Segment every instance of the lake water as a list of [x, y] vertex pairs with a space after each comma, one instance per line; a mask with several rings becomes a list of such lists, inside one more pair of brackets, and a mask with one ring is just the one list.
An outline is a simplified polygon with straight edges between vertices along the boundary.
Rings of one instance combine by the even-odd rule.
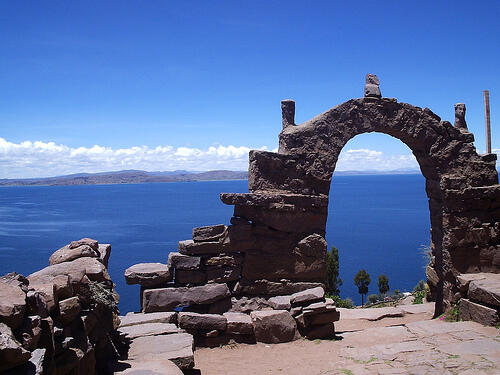
[[[52, 252], [69, 242], [84, 237], [96, 238], [99, 242], [112, 244], [109, 272], [121, 297], [120, 308], [122, 313], [139, 310], [139, 287], [125, 285], [123, 273], [126, 268], [139, 262], [166, 262], [169, 251], [176, 251], [178, 240], [190, 239], [192, 227], [222, 223], [228, 224], [234, 207], [224, 205], [219, 199], [220, 192], [247, 192], [247, 181], [214, 181], [153, 184], [35, 187], [0, 187], [0, 275], [13, 271], [26, 275], [48, 265], [48, 258]], [[424, 275], [425, 260], [421, 248], [429, 243], [429, 212], [424, 188], [425, 180], [421, 175], [397, 175], [391, 176], [337, 176], [333, 178], [326, 241], [339, 249], [341, 279], [345, 280], [340, 292], [343, 297], [349, 296], [360, 304], [360, 297], [352, 281], [356, 272], [364, 267], [371, 276], [370, 293], [377, 292], [377, 276], [384, 273], [388, 276], [391, 289], [410, 290]]]

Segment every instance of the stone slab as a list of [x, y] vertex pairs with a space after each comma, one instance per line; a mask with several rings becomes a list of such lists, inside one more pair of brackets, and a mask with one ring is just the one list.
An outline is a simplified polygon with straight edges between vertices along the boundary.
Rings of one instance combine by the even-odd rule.
[[290, 310], [291, 306], [290, 300], [291, 296], [276, 296], [268, 299], [269, 304], [271, 305], [273, 309], [278, 310]]
[[168, 257], [167, 264], [168, 266], [177, 270], [198, 270], [201, 265], [201, 257], [185, 255], [178, 252], [171, 252]]
[[216, 255], [224, 252], [224, 250], [230, 250], [220, 242], [195, 242], [192, 240], [185, 240], [178, 243], [178, 247], [179, 253], [186, 255]]
[[337, 308], [337, 310], [341, 312], [342, 320], [350, 320], [363, 319], [371, 321], [376, 321], [384, 318], [393, 317], [400, 317], [404, 316], [404, 312], [398, 307], [383, 307], [381, 308], [365, 308], [357, 309]]
[[321, 301], [324, 297], [325, 293], [323, 287], [316, 287], [292, 294], [290, 298], [290, 302], [292, 306], [295, 306], [309, 304], [315, 302]]
[[121, 322], [119, 327], [126, 327], [140, 324], [151, 323], [177, 323], [177, 312], [155, 312], [153, 313], [128, 313], [124, 316], [119, 317]]
[[244, 335], [253, 334], [253, 326], [251, 317], [248, 314], [231, 312], [227, 312], [223, 314], [227, 321], [227, 325], [226, 332], [228, 334], [242, 334]]
[[293, 282], [289, 280], [279, 281], [258, 280], [252, 281], [244, 280], [237, 283], [234, 289], [236, 294], [253, 295], [273, 296], [282, 295], [288, 295], [316, 287], [323, 287], [325, 284], [312, 282]]
[[138, 284], [144, 287], [151, 287], [162, 286], [171, 281], [172, 277], [169, 267], [167, 265], [160, 263], [140, 263], [132, 266], [126, 269], [124, 274], [127, 284]]
[[229, 297], [230, 293], [227, 284], [208, 284], [203, 286], [193, 287], [164, 288], [154, 289], [148, 289], [143, 292], [143, 312], [147, 313], [152, 312], [165, 311], [169, 311], [177, 307], [192, 305], [197, 305], [210, 304], [219, 300]]
[[207, 226], [192, 228], [192, 239], [196, 242], [205, 242], [218, 241], [226, 235], [227, 231], [227, 226], [223, 224]]
[[17, 285], [0, 282], [0, 322], [2, 322], [14, 329], [18, 328], [22, 322], [23, 317], [26, 310], [26, 293]]
[[169, 323], [143, 323], [145, 324], [140, 324], [123, 327], [119, 327], [118, 332], [123, 336], [128, 339], [132, 340], [139, 337], [153, 336], [171, 334], [182, 332], [175, 324]]
[[179, 327], [183, 329], [196, 330], [217, 330], [222, 331], [226, 330], [227, 320], [223, 315], [215, 314], [201, 314], [189, 312], [180, 312], [179, 314], [178, 321]]
[[193, 336], [187, 333], [174, 333], [174, 334], [154, 336], [142, 337], [137, 338], [132, 341], [128, 354], [129, 360], [142, 360], [144, 361], [155, 360], [159, 358], [171, 360], [174, 363], [182, 370], [188, 370], [194, 367], [194, 358], [193, 347], [194, 343]]
[[497, 309], [493, 309], [489, 307], [479, 304], [473, 302], [467, 299], [463, 298], [460, 301], [459, 313], [460, 319], [465, 320], [471, 320], [479, 323], [485, 325], [493, 326], [497, 325], [500, 321], [499, 316]]
[[500, 274], [488, 274], [484, 279], [476, 280], [471, 281], [469, 285], [468, 294], [468, 298], [473, 301], [492, 306], [493, 307], [500, 308]]
[[183, 375], [182, 371], [173, 361], [162, 359], [157, 359], [153, 360], [129, 360], [121, 361], [112, 368], [112, 373], [116, 375]]

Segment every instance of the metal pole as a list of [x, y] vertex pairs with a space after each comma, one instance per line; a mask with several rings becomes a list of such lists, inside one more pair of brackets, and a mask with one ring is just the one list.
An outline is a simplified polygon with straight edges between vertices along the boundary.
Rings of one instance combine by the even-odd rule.
[[485, 116], [485, 120], [486, 140], [486, 153], [489, 154], [491, 153], [491, 138], [490, 117], [490, 107], [489, 96], [489, 92], [488, 90], [484, 90], [483, 92], [484, 96]]

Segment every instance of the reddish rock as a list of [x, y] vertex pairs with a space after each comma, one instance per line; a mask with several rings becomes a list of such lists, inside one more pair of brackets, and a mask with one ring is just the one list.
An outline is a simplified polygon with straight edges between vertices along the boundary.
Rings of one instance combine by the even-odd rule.
[[82, 257], [89, 257], [98, 258], [100, 255], [98, 251], [87, 245], [83, 244], [77, 247], [72, 247], [69, 245], [67, 245], [54, 252], [49, 259], [49, 264], [53, 265], [65, 262], [69, 262]]
[[217, 225], [193, 228], [192, 233], [192, 237], [195, 242], [205, 242], [218, 241], [222, 239], [226, 236], [227, 232], [227, 227], [222, 224]]
[[127, 284], [138, 284], [144, 287], [153, 287], [162, 286], [172, 280], [172, 276], [169, 268], [167, 265], [159, 263], [140, 263], [132, 266], [126, 269], [124, 274]]
[[60, 320], [65, 326], [70, 323], [80, 314], [81, 310], [81, 306], [78, 297], [72, 297], [67, 299], [66, 299], [59, 302]]
[[219, 254], [224, 252], [224, 250], [229, 250], [224, 247], [222, 243], [218, 242], [195, 242], [192, 240], [179, 241], [178, 248], [180, 253], [186, 255], [200, 255]]
[[481, 303], [498, 308], [500, 308], [500, 274], [488, 274], [484, 279], [476, 280], [471, 281], [469, 285], [468, 294], [469, 299]]
[[15, 329], [21, 325], [26, 309], [26, 294], [18, 285], [5, 283], [0, 281], [0, 321]]
[[467, 299], [462, 298], [460, 301], [459, 314], [460, 320], [471, 320], [479, 323], [484, 325], [493, 326], [497, 325], [500, 321], [500, 315], [498, 310], [473, 302]]
[[109, 244], [99, 244], [98, 248], [99, 256], [99, 260], [103, 263], [105, 267], [108, 267], [108, 264], [111, 253], [111, 245]]
[[120, 316], [120, 327], [126, 327], [134, 325], [144, 324], [149, 323], [177, 323], [177, 312], [160, 312], [144, 314], [145, 313], [135, 313], [129, 312], [124, 316]]
[[29, 351], [25, 350], [21, 345], [15, 338], [11, 330], [6, 324], [0, 323], [0, 372], [8, 370], [23, 364], [29, 361], [31, 355]]
[[82, 238], [82, 239], [75, 241], [73, 241], [67, 246], [71, 249], [77, 248], [83, 245], [86, 245], [97, 251], [99, 246], [98, 241], [88, 238]]
[[227, 321], [227, 326], [226, 330], [227, 334], [249, 335], [253, 334], [253, 324], [250, 315], [242, 313], [227, 312], [223, 314]]
[[292, 306], [311, 304], [311, 303], [323, 300], [324, 296], [324, 289], [321, 287], [316, 287], [292, 294], [290, 298], [290, 302]]
[[64, 275], [68, 276], [71, 284], [80, 284], [86, 275], [89, 280], [99, 282], [112, 282], [105, 266], [95, 258], [84, 257], [62, 264], [57, 264], [47, 267], [28, 276], [28, 280], [32, 283], [32, 281], [42, 277], [48, 280], [53, 280], [59, 276]]
[[185, 255], [177, 252], [170, 252], [168, 258], [167, 264], [170, 268], [174, 268], [177, 270], [196, 270], [200, 269], [201, 263], [201, 257]]
[[179, 327], [183, 329], [192, 330], [217, 330], [222, 331], [226, 330], [227, 321], [226, 317], [221, 315], [215, 314], [200, 314], [189, 312], [180, 312], [178, 317]]
[[230, 292], [226, 284], [208, 284], [204, 286], [192, 287], [164, 288], [145, 290], [143, 294], [143, 311], [147, 313], [148, 312], [169, 311], [176, 307], [182, 306], [210, 304], [216, 301], [226, 298], [230, 296]]
[[269, 311], [255, 311], [250, 314], [254, 329], [256, 340], [260, 342], [269, 343], [279, 343], [292, 341], [296, 336], [296, 330], [297, 326], [295, 321], [288, 311], [280, 310], [271, 310]]
[[268, 301], [272, 308], [276, 310], [290, 310], [291, 306], [290, 301], [290, 297], [292, 296], [274, 296], [276, 297], [269, 298], [269, 300]]
[[180, 269], [175, 271], [175, 284], [201, 284], [205, 282], [207, 278], [206, 272], [199, 270], [184, 270]]

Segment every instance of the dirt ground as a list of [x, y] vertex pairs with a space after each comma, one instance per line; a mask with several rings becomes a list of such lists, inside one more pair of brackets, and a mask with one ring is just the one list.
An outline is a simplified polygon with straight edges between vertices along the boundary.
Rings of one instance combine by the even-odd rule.
[[[409, 311], [404, 314], [392, 313], [390, 309], [373, 312], [355, 311], [341, 313], [341, 321], [336, 323], [337, 337], [333, 340], [310, 340], [302, 339], [290, 343], [276, 344], [267, 344], [259, 343], [255, 345], [235, 344], [217, 348], [198, 348], [195, 353], [196, 368], [201, 370], [202, 375], [241, 375], [274, 374], [301, 375], [337, 374], [358, 375], [371, 374], [382, 375], [405, 374], [457, 374], [464, 375], [500, 374], [500, 331], [493, 327], [485, 327], [473, 322], [459, 322], [449, 323], [438, 319], [432, 320], [432, 306]], [[369, 314], [378, 314], [375, 318]]]

